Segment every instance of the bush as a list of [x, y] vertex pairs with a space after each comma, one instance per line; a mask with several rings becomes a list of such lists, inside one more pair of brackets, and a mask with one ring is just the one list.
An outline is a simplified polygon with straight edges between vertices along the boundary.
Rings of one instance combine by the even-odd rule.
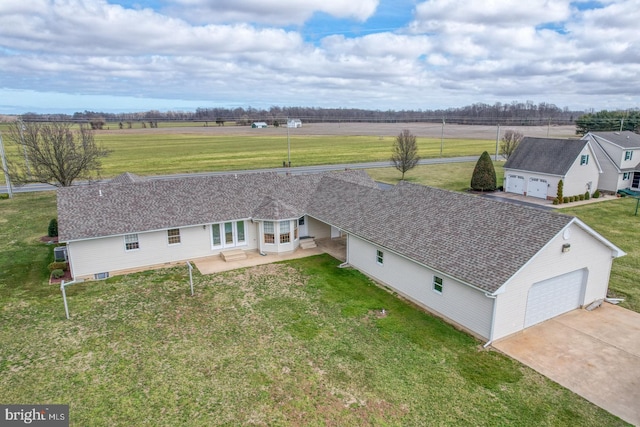
[[58, 223], [56, 218], [52, 218], [50, 222], [48, 228], [48, 237], [58, 237]]
[[590, 200], [590, 195], [589, 191], [586, 191], [584, 195], [584, 200]]
[[66, 262], [53, 262], [48, 265], [48, 267], [49, 271], [54, 272], [52, 271], [57, 270], [59, 269], [64, 271], [68, 270], [68, 263]]
[[559, 180], [557, 187], [557, 197], [559, 201], [559, 203], [566, 203], [566, 197], [563, 196], [563, 179]]
[[582, 194], [581, 193], [578, 197], [580, 201], [583, 201], [585, 198], [586, 197]]
[[4, 194], [0, 194], [0, 200], [7, 199], [9, 199], [9, 195], [6, 193], [2, 193]]
[[570, 197], [566, 196], [564, 197], [563, 198], [563, 203], [567, 203], [569, 202], [569, 198]]
[[553, 199], [553, 205], [557, 205], [559, 204], [559, 200], [557, 197]]
[[593, 198], [598, 198], [600, 197], [600, 193], [599, 190], [596, 190], [593, 194]]
[[470, 185], [472, 190], [479, 191], [495, 191], [497, 187], [497, 182], [495, 168], [487, 151], [484, 151], [478, 160], [474, 169]]
[[65, 274], [63, 270], [59, 269], [56, 269], [51, 272], [52, 277], [56, 279], [62, 278]]

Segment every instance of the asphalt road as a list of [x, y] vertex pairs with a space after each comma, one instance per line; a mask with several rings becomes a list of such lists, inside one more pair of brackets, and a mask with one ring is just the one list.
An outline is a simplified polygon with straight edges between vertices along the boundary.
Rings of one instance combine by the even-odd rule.
[[[308, 174], [347, 169], [364, 169], [388, 167], [392, 167], [392, 163], [388, 160], [383, 162], [375, 162], [327, 165], [307, 166], [284, 168], [273, 168], [230, 171], [207, 172], [180, 174], [148, 176], [144, 178], [161, 180], [182, 178], [193, 176], [209, 176], [231, 174], [241, 174], [265, 172], [290, 173], [293, 174]], [[476, 156], [470, 156], [466, 157], [437, 158], [425, 159], [421, 159], [418, 164], [437, 164], [448, 163], [475, 162], [479, 158]], [[19, 193], [45, 191], [55, 190], [57, 187], [47, 184], [29, 184], [18, 187], [13, 186], [13, 193]], [[7, 193], [7, 187], [4, 185], [0, 187], [0, 193]], [[74, 185], [86, 185], [88, 182], [82, 181]], [[102, 181], [109, 181], [107, 179]]]

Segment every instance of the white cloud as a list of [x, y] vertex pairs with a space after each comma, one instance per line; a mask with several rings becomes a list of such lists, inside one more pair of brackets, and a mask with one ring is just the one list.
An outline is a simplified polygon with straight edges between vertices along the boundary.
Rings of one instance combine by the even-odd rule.
[[169, 10], [196, 22], [248, 22], [272, 25], [301, 25], [316, 12], [322, 12], [337, 18], [346, 18], [364, 22], [373, 15], [378, 5], [379, 0], [273, 0], [269, 1], [259, 0], [172, 0]]

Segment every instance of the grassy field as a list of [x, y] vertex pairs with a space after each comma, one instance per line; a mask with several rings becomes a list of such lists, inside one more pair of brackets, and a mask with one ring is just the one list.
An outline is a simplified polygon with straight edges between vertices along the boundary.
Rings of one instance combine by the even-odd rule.
[[[222, 135], [215, 129], [216, 134], [209, 134], [199, 128], [197, 133], [176, 128], [172, 129], [147, 129], [147, 131], [96, 132], [96, 140], [112, 152], [102, 162], [102, 177], [112, 177], [124, 172], [131, 172], [140, 175], [155, 175], [181, 173], [282, 167], [284, 161], [288, 161], [288, 145], [286, 132], [282, 131], [278, 134], [242, 135]], [[292, 135], [289, 140], [292, 166], [389, 161], [394, 138], [390, 136], [362, 135]], [[495, 141], [476, 139], [445, 139], [443, 157], [479, 155], [486, 150], [495, 150]], [[425, 158], [440, 157], [441, 140], [432, 138], [418, 138], [420, 155]], [[9, 157], [18, 162], [23, 162], [22, 153], [5, 138], [5, 144]], [[0, 183], [4, 184], [4, 176], [0, 176]]]
[[47, 284], [45, 270], [52, 249], [39, 241], [54, 210], [54, 194], [18, 194], [14, 200], [0, 202], [1, 236], [0, 259], [4, 267], [0, 273], [0, 391], [3, 403], [70, 403], [71, 426], [158, 425], [531, 425], [575, 426], [624, 425], [622, 421], [511, 359], [492, 351], [483, 350], [478, 341], [382, 290], [355, 270], [336, 268], [339, 262], [326, 255], [206, 276], [195, 275], [196, 297], [190, 297], [187, 268], [181, 267], [112, 278], [106, 281], [72, 285], [67, 289], [72, 320], [66, 321], [59, 288]]
[[[464, 162], [460, 163], [443, 164], [425, 165], [419, 165], [405, 174], [405, 181], [421, 184], [454, 191], [465, 191], [469, 189], [472, 174], [475, 167], [475, 162]], [[377, 181], [393, 184], [397, 184], [400, 180], [401, 174], [397, 169], [390, 167], [385, 168], [369, 169], [366, 171], [371, 177]], [[503, 165], [503, 161], [494, 162], [498, 186], [502, 185], [504, 174]]]

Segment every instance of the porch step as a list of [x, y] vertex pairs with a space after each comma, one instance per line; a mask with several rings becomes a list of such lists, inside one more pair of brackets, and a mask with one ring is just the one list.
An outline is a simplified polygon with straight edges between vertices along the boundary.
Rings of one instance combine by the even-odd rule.
[[247, 257], [246, 253], [243, 250], [239, 249], [232, 249], [234, 250], [222, 251], [220, 254], [224, 261], [226, 262], [242, 260], [246, 259]]
[[302, 239], [300, 242], [300, 248], [304, 249], [308, 249], [315, 248], [318, 246], [313, 238], [308, 238], [306, 239]]

